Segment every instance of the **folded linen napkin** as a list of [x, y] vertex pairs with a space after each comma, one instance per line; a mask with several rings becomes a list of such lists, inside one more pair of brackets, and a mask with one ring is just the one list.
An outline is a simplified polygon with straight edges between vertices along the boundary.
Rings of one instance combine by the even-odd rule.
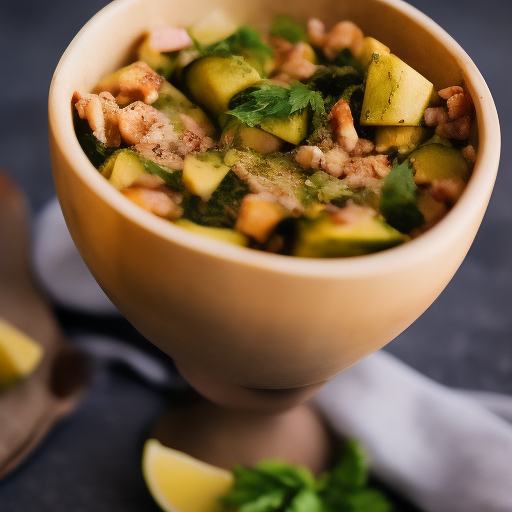
[[[376, 476], [427, 512], [512, 512], [512, 425], [502, 418], [512, 419], [512, 398], [489, 394], [471, 395], [444, 387], [413, 370], [381, 350], [329, 381], [313, 400], [338, 434], [358, 438], [366, 448]], [[46, 288], [59, 303], [85, 312], [98, 313], [112, 313], [114, 308], [92, 278], [75, 248], [67, 231], [58, 203], [54, 199], [40, 215], [35, 230], [35, 266]], [[175, 389], [184, 385], [178, 376], [170, 376], [162, 365], [116, 339], [81, 337], [78, 343], [98, 357], [123, 361], [148, 381]]]

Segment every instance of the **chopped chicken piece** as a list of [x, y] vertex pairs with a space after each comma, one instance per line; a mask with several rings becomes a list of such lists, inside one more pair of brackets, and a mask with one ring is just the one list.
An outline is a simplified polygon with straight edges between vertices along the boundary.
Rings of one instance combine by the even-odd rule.
[[437, 126], [444, 123], [449, 122], [450, 118], [448, 112], [448, 110], [444, 107], [432, 107], [426, 109], [424, 113], [424, 119], [427, 126]]
[[83, 97], [76, 91], [73, 96], [72, 102], [77, 110], [78, 114], [81, 119], [87, 119], [94, 136], [108, 147], [119, 147], [121, 143], [121, 137], [117, 119], [119, 108], [113, 96], [107, 92], [103, 92], [98, 95], [94, 94], [89, 94]]
[[312, 18], [308, 21], [307, 28], [308, 39], [313, 46], [321, 48], [326, 44], [326, 38], [327, 36], [324, 23], [316, 18]]
[[364, 34], [360, 28], [351, 21], [343, 21], [336, 24], [326, 36], [325, 43], [323, 46], [323, 50], [326, 57], [331, 61], [335, 59], [339, 52], [345, 49], [349, 49], [354, 56], [359, 56], [363, 49]]
[[339, 147], [334, 147], [334, 148], [326, 152], [322, 161], [321, 165], [324, 171], [331, 175], [335, 177], [341, 177], [344, 173], [344, 166], [349, 160], [349, 156], [344, 150]]
[[351, 200], [348, 200], [345, 206], [339, 209], [331, 215], [331, 220], [337, 223], [352, 224], [356, 224], [375, 217], [377, 213], [372, 208], [358, 205]]
[[464, 91], [462, 87], [458, 86], [450, 86], [439, 91], [438, 94], [441, 98], [447, 100], [451, 97]]
[[119, 93], [116, 99], [120, 106], [125, 106], [136, 101], [142, 101], [147, 104], [153, 104], [158, 98], [160, 89], [165, 80], [149, 67], [146, 63], [140, 61], [128, 67], [119, 77]]
[[324, 156], [323, 152], [316, 146], [300, 146], [295, 158], [297, 162], [302, 168], [307, 169], [312, 169], [317, 170], [321, 168], [322, 160]]
[[132, 145], [139, 143], [148, 133], [153, 126], [158, 126], [162, 127], [170, 124], [169, 119], [162, 113], [153, 107], [140, 101], [137, 101], [121, 110], [118, 115], [118, 122], [121, 135], [123, 139], [127, 144]]
[[476, 161], [476, 152], [473, 146], [472, 145], [468, 145], [462, 149], [462, 153], [465, 158], [469, 163], [474, 164]]
[[333, 138], [345, 151], [350, 152], [355, 149], [359, 139], [357, 132], [355, 129], [352, 115], [349, 103], [345, 100], [340, 100], [333, 107], [328, 117], [333, 134]]
[[468, 138], [470, 134], [470, 116], [465, 116], [465, 117], [449, 122], [438, 125], [436, 129], [436, 134], [444, 138], [451, 138], [459, 140], [463, 140]]
[[140, 176], [136, 179], [132, 186], [136, 187], [140, 187], [148, 189], [157, 189], [165, 185], [165, 181], [159, 176], [152, 174], [146, 172]]
[[274, 54], [276, 61], [276, 67], [275, 69], [278, 73], [279, 80], [287, 82], [291, 79], [300, 80], [305, 80], [314, 75], [319, 67], [306, 58], [308, 53], [312, 49], [307, 43], [301, 42], [293, 45], [285, 41], [284, 43], [280, 41], [275, 48]]
[[443, 202], [450, 204], [454, 204], [459, 198], [464, 190], [465, 186], [464, 182], [460, 179], [436, 179], [432, 181], [428, 191], [436, 201]]
[[138, 187], [131, 187], [120, 191], [123, 195], [136, 204], [146, 210], [158, 216], [169, 219], [178, 219], [183, 213], [182, 207], [175, 203], [166, 192], [159, 190], [155, 190]]

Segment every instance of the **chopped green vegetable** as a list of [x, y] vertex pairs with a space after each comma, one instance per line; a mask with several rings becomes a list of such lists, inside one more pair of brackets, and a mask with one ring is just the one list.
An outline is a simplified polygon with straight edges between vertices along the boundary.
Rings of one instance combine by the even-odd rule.
[[251, 87], [235, 95], [230, 101], [228, 114], [236, 117], [245, 124], [252, 127], [259, 125], [268, 118], [283, 119], [303, 110], [310, 106], [314, 112], [324, 112], [324, 104], [320, 93], [312, 90], [304, 84], [298, 82], [293, 84], [288, 88], [273, 84], [265, 83], [257, 87]]
[[390, 225], [403, 233], [408, 233], [413, 229], [422, 225], [425, 221], [423, 215], [417, 205], [417, 187], [415, 183], [409, 160], [408, 159], [399, 165], [395, 165], [386, 178], [382, 188], [380, 209], [382, 214]]
[[317, 201], [324, 203], [335, 202], [341, 199], [347, 199], [353, 197], [355, 194], [344, 181], [330, 175], [323, 171], [317, 171], [307, 179], [305, 183], [306, 187], [306, 200]]
[[268, 59], [272, 58], [273, 54], [272, 48], [264, 43], [258, 30], [250, 26], [241, 26], [234, 34], [223, 40], [206, 47], [200, 49], [201, 55], [215, 55], [224, 56], [235, 55], [244, 57], [248, 62], [259, 71], [261, 76], [265, 76], [265, 64]]
[[77, 137], [81, 147], [84, 152], [95, 168], [99, 169], [105, 162], [118, 148], [110, 148], [101, 142], [91, 133], [79, 133], [77, 128]]
[[183, 181], [183, 174], [181, 170], [173, 170], [167, 169], [148, 159], [139, 154], [138, 156], [144, 165], [145, 168], [148, 173], [156, 175], [163, 179], [169, 188], [176, 192], [183, 192], [185, 188]]
[[274, 17], [270, 30], [270, 36], [280, 37], [293, 44], [308, 40], [305, 28], [294, 19], [286, 15], [278, 15]]
[[184, 213], [183, 218], [204, 226], [223, 227], [227, 227], [231, 228], [235, 226], [238, 211], [243, 197], [249, 193], [249, 188], [233, 171], [229, 171], [215, 191], [208, 202], [202, 201], [200, 197], [196, 195], [189, 195], [184, 198]]
[[363, 77], [353, 67], [349, 66], [340, 67], [334, 66], [327, 66], [319, 69], [308, 82], [309, 87], [320, 92], [324, 98], [328, 111], [342, 97], [348, 87], [353, 86], [360, 86], [363, 82]]
[[232, 489], [222, 500], [222, 505], [225, 511], [247, 512], [392, 512], [392, 506], [383, 494], [368, 486], [367, 479], [368, 468], [357, 442], [347, 441], [342, 459], [332, 471], [325, 474], [317, 481], [309, 469], [279, 461], [265, 461], [250, 469], [237, 465], [233, 468], [234, 484]]
[[359, 68], [359, 62], [353, 54], [349, 48], [345, 48], [338, 53], [333, 61], [335, 65], [341, 67], [346, 66], [350, 66], [354, 68]]

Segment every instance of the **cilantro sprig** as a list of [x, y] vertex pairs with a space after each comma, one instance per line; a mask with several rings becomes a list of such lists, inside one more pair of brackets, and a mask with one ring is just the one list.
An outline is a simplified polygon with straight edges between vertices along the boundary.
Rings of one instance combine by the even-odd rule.
[[230, 102], [228, 114], [236, 117], [245, 124], [251, 127], [257, 126], [267, 119], [284, 119], [310, 106], [314, 113], [325, 114], [325, 108], [321, 93], [311, 90], [307, 85], [297, 82], [288, 87], [272, 84], [263, 84], [257, 87], [251, 87], [235, 95]]
[[357, 441], [350, 440], [346, 443], [342, 459], [336, 466], [317, 480], [307, 468], [292, 465], [279, 461], [265, 461], [250, 469], [237, 465], [234, 469], [234, 484], [232, 490], [222, 500], [222, 505], [225, 511], [247, 512], [392, 512], [393, 508], [384, 495], [377, 490], [368, 486], [368, 469], [366, 460]]

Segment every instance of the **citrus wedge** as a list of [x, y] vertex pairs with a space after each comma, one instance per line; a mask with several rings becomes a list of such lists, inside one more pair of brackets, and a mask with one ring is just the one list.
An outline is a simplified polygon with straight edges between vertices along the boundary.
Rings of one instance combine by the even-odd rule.
[[27, 376], [32, 373], [39, 363], [43, 355], [43, 349], [40, 344], [32, 339], [8, 322], [0, 319], [0, 389], [6, 387]]
[[142, 471], [147, 486], [153, 498], [162, 509], [167, 512], [214, 512], [220, 509], [219, 500], [231, 489], [233, 482], [232, 473], [224, 469], [208, 464], [179, 451], [164, 446], [155, 439], [148, 439], [145, 444], [142, 459]]

